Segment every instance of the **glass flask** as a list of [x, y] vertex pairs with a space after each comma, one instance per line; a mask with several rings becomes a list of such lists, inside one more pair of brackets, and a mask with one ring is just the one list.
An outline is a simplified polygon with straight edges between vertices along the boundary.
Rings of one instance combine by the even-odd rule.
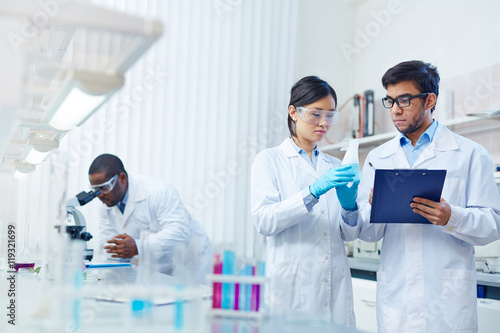
[[346, 152], [342, 161], [342, 165], [355, 164], [359, 164], [358, 148], [359, 146], [359, 139], [349, 139], [346, 146], [341, 147], [341, 151], [346, 151]]
[[24, 268], [25, 269], [34, 268], [35, 264], [32, 256], [29, 251], [28, 245], [29, 227], [29, 212], [26, 213], [25, 227], [25, 231], [23, 247], [21, 249], [18, 255], [16, 255], [16, 259], [14, 265], [14, 269], [17, 271]]

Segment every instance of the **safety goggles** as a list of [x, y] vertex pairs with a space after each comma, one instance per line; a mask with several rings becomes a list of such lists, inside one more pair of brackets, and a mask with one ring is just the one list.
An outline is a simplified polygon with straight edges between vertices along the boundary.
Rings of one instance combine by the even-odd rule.
[[395, 102], [400, 108], [402, 108], [410, 106], [411, 100], [415, 98], [420, 98], [425, 97], [431, 93], [422, 93], [420, 94], [409, 96], [403, 96], [395, 98], [388, 97], [382, 98], [382, 102], [384, 107], [388, 109], [392, 108]]
[[327, 126], [334, 124], [336, 122], [338, 115], [338, 111], [320, 110], [310, 110], [306, 108], [302, 107], [297, 107], [296, 110], [300, 117], [306, 122], [310, 124], [316, 125], [321, 124], [324, 118]]
[[117, 174], [104, 183], [96, 185], [91, 185], [90, 187], [93, 191], [97, 191], [97, 190], [101, 191], [102, 194], [104, 194], [108, 193], [112, 191], [116, 183], [118, 178], [118, 174]]

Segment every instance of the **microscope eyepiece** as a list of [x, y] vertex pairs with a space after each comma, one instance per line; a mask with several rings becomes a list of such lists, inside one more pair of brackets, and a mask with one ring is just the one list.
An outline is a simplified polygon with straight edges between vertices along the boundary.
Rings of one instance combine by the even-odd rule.
[[80, 205], [81, 207], [91, 201], [101, 193], [100, 189], [95, 191], [91, 191], [87, 192], [83, 191], [76, 195], [76, 199], [77, 198]]
[[81, 233], [80, 234], [80, 239], [85, 240], [83, 241], [88, 241], [94, 237], [88, 232], [83, 232]]

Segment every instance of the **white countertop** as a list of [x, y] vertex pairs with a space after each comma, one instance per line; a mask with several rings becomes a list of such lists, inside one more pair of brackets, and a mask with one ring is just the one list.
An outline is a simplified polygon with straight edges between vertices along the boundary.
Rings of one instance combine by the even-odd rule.
[[[27, 273], [15, 273], [16, 285], [16, 326], [8, 325], [4, 313], [0, 322], [0, 332], [17, 332], [30, 333], [65, 331], [64, 327], [71, 327], [75, 320], [80, 321], [78, 333], [97, 333], [115, 331], [122, 333], [155, 332], [173, 331], [177, 332], [204, 333], [236, 332], [255, 333], [283, 333], [322, 332], [354, 333], [358, 331], [330, 323], [287, 321], [282, 318], [265, 319], [261, 321], [208, 318], [207, 311], [211, 305], [211, 299], [199, 297], [182, 303], [184, 316], [184, 329], [174, 330], [174, 321], [178, 303], [161, 301], [169, 298], [168, 287], [179, 281], [172, 277], [158, 273], [153, 274], [151, 282], [157, 286], [153, 291], [154, 305], [149, 316], [135, 318], [132, 314], [130, 298], [139, 292], [142, 287], [136, 283], [138, 271], [129, 265], [128, 267], [107, 267], [86, 269], [88, 281], [84, 281], [80, 291], [86, 296], [74, 299], [74, 289], [70, 289], [70, 293], [65, 294], [62, 287], [54, 285], [53, 281], [43, 281], [40, 277]], [[0, 298], [3, 309], [10, 300], [4, 298], [7, 294], [7, 278], [13, 274], [7, 271], [0, 271]], [[211, 293], [211, 287], [204, 286], [201, 293], [205, 296]], [[74, 314], [75, 307], [79, 308], [80, 316], [75, 319]]]
[[[351, 269], [354, 269], [366, 271], [375, 272], [378, 270], [379, 260], [377, 259], [369, 259], [349, 257], [348, 262]], [[487, 273], [477, 272], [477, 284], [482, 285], [496, 287], [500, 287], [500, 274], [491, 274]]]

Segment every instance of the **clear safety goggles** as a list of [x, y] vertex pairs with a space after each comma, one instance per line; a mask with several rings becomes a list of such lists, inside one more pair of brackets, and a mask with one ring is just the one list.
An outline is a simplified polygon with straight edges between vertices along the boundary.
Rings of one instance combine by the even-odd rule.
[[338, 111], [322, 110], [310, 110], [306, 108], [302, 107], [297, 107], [296, 109], [300, 117], [306, 122], [310, 124], [319, 125], [324, 120], [328, 126], [336, 123], [338, 115]]
[[117, 174], [114, 176], [106, 182], [101, 184], [95, 185], [91, 185], [90, 187], [93, 191], [97, 191], [98, 189], [103, 195], [112, 191], [116, 183], [118, 178], [118, 174]]

